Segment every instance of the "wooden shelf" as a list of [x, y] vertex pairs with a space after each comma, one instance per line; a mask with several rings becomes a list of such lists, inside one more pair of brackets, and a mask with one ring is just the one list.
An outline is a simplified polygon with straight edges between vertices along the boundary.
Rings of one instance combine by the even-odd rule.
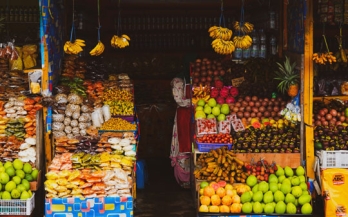
[[344, 100], [348, 100], [348, 96], [344, 95], [340, 96], [317, 96], [313, 97], [313, 100], [328, 100], [337, 99]]
[[[301, 153], [235, 153], [236, 157], [241, 160], [245, 162], [251, 162], [251, 159], [257, 160], [261, 158], [262, 158], [266, 159], [270, 164], [273, 160], [274, 161], [279, 165], [283, 167], [288, 166], [292, 167], [290, 168], [295, 168], [301, 165]], [[194, 164], [196, 163], [197, 155], [207, 152], [201, 152], [197, 149], [195, 149], [194, 152]]]

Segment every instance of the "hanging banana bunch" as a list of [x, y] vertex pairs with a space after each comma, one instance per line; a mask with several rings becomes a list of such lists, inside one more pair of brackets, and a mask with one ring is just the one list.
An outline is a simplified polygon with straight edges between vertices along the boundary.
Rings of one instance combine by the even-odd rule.
[[243, 22], [235, 21], [233, 25], [233, 27], [235, 30], [244, 34], [248, 34], [252, 32], [254, 29], [254, 25], [248, 22]]
[[100, 7], [99, 0], [98, 0], [97, 5], [98, 3], [97, 7], [98, 13], [98, 41], [96, 46], [90, 51], [90, 55], [93, 56], [97, 56], [101, 55], [104, 51], [105, 47], [103, 43], [101, 42], [100, 37], [100, 27], [101, 29], [100, 20]]
[[116, 35], [113, 36], [111, 40], [111, 46], [115, 48], [121, 48], [121, 49], [126, 47], [129, 46], [130, 37], [128, 35], [122, 34], [124, 35], [120, 35], [122, 36], [120, 37]]
[[64, 46], [63, 47], [65, 53], [68, 54], [76, 55], [83, 51], [83, 47], [85, 47], [85, 41], [81, 39], [77, 39], [73, 40], [73, 36], [75, 36], [76, 32], [75, 33], [74, 18], [74, 0], [73, 1], [73, 9], [72, 20], [72, 24], [70, 36], [70, 40], [65, 42]]
[[212, 43], [211, 42], [212, 47], [216, 53], [224, 55], [228, 55], [233, 53], [232, 52], [235, 50], [235, 46], [233, 42], [234, 41], [228, 41], [218, 38], [216, 39], [214, 39]]
[[125, 34], [123, 34], [120, 36], [119, 37], [119, 33], [121, 30], [121, 15], [120, 0], [118, 2], [118, 10], [119, 8], [118, 15], [117, 32], [117, 34], [112, 36], [111, 42], [111, 46], [115, 48], [119, 48], [121, 49], [126, 47], [129, 46], [129, 41], [131, 40], [129, 36]]
[[86, 46], [85, 43], [85, 41], [81, 39], [75, 39], [74, 42], [69, 41], [71, 40], [65, 42], [64, 47], [64, 52], [67, 54], [71, 54], [76, 55], [83, 51], [83, 47]]
[[219, 22], [219, 26], [211, 26], [208, 30], [209, 36], [213, 39], [214, 39], [211, 44], [213, 49], [216, 53], [224, 55], [228, 55], [232, 54], [235, 49], [235, 45], [234, 45], [233, 41], [230, 40], [233, 34], [232, 30], [229, 29], [221, 26], [222, 22], [225, 27], [225, 21], [223, 13], [223, 1], [221, 1], [221, 14]]
[[208, 29], [209, 35], [210, 37], [214, 39], [220, 38], [221, 39], [227, 41], [231, 39], [233, 33], [232, 30], [229, 29], [224, 27], [218, 26], [212, 26]]
[[241, 36], [235, 36], [233, 37], [233, 41], [235, 45], [236, 48], [246, 49], [250, 47], [252, 44], [252, 38], [248, 35], [243, 35]]
[[246, 49], [250, 47], [252, 44], [252, 39], [248, 34], [252, 32], [254, 28], [254, 25], [248, 22], [245, 22], [244, 19], [244, 1], [242, 1], [241, 12], [240, 21], [235, 21], [233, 25], [234, 30], [239, 34], [233, 37], [233, 41], [235, 45], [236, 48]]
[[335, 57], [333, 54], [334, 53], [329, 51], [331, 50], [329, 50], [325, 35], [323, 33], [323, 40], [325, 44], [326, 48], [326, 52], [318, 53], [313, 53], [313, 60], [315, 63], [325, 65], [327, 63], [331, 64], [337, 61], [336, 55]]

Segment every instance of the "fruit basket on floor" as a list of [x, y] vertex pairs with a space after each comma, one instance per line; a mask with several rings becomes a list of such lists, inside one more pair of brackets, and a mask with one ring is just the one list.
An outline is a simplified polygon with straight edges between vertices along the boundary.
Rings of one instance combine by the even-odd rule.
[[35, 207], [35, 194], [31, 194], [33, 195], [28, 199], [12, 199], [6, 200], [4, 199], [0, 200], [0, 215], [31, 215], [32, 212]]

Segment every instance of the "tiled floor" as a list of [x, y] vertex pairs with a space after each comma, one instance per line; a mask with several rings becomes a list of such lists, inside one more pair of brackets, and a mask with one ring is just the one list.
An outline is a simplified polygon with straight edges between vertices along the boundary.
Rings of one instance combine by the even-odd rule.
[[[197, 217], [196, 207], [191, 189], [184, 189], [179, 186], [174, 177], [173, 169], [170, 164], [170, 158], [166, 159], [145, 159], [148, 171], [148, 181], [144, 189], [137, 190], [137, 198], [135, 203], [134, 214], [135, 217]], [[323, 206], [319, 203], [315, 203], [316, 207], [314, 211], [313, 217], [323, 217]]]

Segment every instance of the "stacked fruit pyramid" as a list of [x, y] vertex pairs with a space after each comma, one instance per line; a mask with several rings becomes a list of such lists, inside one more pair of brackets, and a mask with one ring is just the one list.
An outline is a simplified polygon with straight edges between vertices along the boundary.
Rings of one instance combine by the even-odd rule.
[[238, 183], [232, 184], [227, 181], [202, 181], [199, 186], [199, 212], [228, 213], [259, 214], [276, 214], [280, 215], [285, 214], [303, 214], [307, 215], [312, 213], [311, 196], [308, 190], [305, 176], [304, 167], [298, 166], [295, 170], [287, 166], [283, 167], [276, 165], [276, 169], [269, 176], [267, 181], [262, 178], [263, 182], [254, 175], [248, 175], [244, 183]]
[[33, 194], [30, 188], [30, 182], [38, 180], [39, 171], [35, 168], [32, 167], [30, 163], [25, 163], [18, 159], [16, 159], [12, 162], [7, 160], [4, 164], [0, 163], [0, 197], [2, 200], [19, 199], [25, 200], [31, 198]]

